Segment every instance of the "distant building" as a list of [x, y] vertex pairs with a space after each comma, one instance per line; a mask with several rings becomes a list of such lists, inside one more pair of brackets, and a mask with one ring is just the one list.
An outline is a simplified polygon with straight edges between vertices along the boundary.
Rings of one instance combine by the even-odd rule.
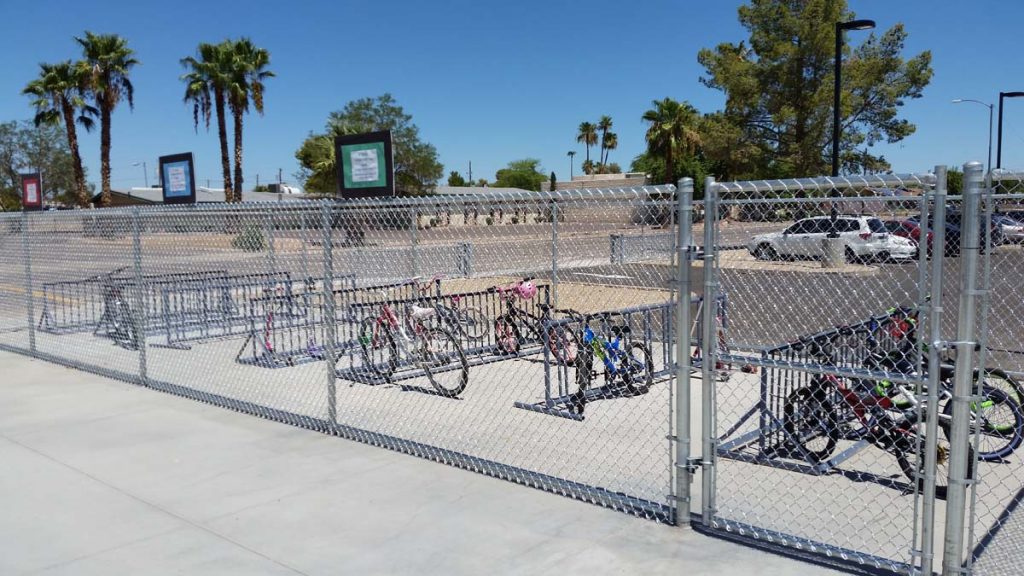
[[[599, 174], [575, 176], [569, 181], [556, 181], [556, 190], [564, 190], [590, 188], [624, 188], [640, 186], [649, 184], [646, 173], [619, 173], [617, 174]], [[546, 181], [542, 184], [542, 191], [550, 191], [550, 182]]]

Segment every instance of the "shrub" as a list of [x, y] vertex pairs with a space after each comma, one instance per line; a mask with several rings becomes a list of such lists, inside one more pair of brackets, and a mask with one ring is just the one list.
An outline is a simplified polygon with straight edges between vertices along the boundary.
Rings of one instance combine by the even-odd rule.
[[231, 244], [234, 248], [249, 252], [258, 252], [266, 249], [267, 244], [262, 231], [258, 226], [250, 224], [245, 226], [241, 232], [232, 240]]

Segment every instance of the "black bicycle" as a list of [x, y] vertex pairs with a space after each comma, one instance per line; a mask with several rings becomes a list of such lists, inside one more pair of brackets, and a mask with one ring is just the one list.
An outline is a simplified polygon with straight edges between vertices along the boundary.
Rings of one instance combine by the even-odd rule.
[[498, 352], [502, 354], [518, 354], [524, 344], [530, 342], [545, 343], [555, 361], [563, 365], [575, 365], [581, 345], [579, 336], [566, 326], [555, 326], [548, 329], [545, 334], [544, 326], [552, 317], [553, 307], [545, 303], [536, 304], [541, 314], [534, 314], [517, 305], [516, 300], [532, 301], [536, 296], [537, 289], [533, 282], [534, 278], [528, 277], [509, 285], [491, 287], [489, 291], [496, 292], [503, 301], [505, 310], [494, 322], [495, 339]]

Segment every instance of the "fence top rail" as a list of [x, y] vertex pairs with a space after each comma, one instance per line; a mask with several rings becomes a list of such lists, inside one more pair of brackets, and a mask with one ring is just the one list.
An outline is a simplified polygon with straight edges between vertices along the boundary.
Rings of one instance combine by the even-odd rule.
[[[455, 293], [443, 294], [422, 294], [412, 297], [387, 299], [378, 301], [368, 302], [356, 302], [349, 305], [352, 308], [379, 307], [383, 304], [400, 304], [415, 303], [436, 300], [442, 300], [454, 298], [464, 298], [476, 296], [485, 296], [491, 294], [500, 294], [493, 287], [487, 289]], [[550, 284], [536, 284], [537, 290], [546, 292], [550, 290]]]
[[921, 187], [935, 186], [936, 178], [933, 173], [921, 173], [919, 174], [894, 174], [856, 175], [832, 177], [827, 176], [812, 178], [804, 178], [723, 182], [714, 182], [715, 189], [719, 194], [728, 193], [755, 193], [762, 192], [822, 190], [868, 188], [889, 188], [910, 186]]

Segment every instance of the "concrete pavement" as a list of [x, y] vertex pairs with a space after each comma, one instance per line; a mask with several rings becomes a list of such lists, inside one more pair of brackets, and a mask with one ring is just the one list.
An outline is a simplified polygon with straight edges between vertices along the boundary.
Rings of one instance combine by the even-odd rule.
[[825, 569], [531, 489], [389, 451], [267, 421], [7, 353], [0, 353], [0, 496], [0, 574], [219, 574], [680, 574], [825, 574]]

